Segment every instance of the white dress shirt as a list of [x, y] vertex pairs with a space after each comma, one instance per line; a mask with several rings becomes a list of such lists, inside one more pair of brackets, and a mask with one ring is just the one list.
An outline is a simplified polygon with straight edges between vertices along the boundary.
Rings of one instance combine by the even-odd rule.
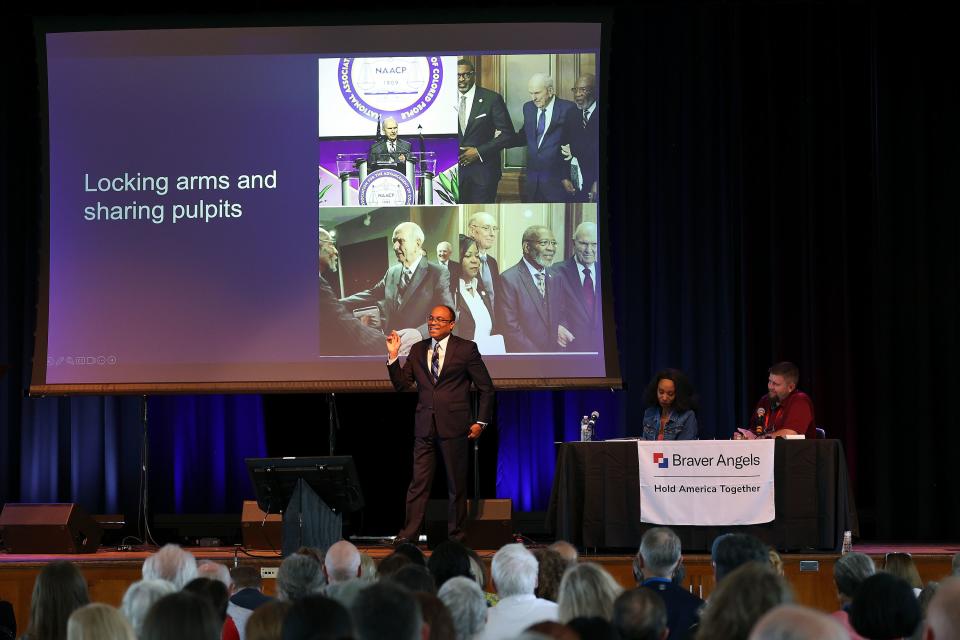
[[548, 600], [538, 598], [532, 594], [509, 596], [500, 600], [497, 605], [489, 609], [485, 628], [481, 633], [475, 636], [475, 640], [500, 640], [518, 635], [531, 625], [544, 621], [558, 621], [558, 605]]

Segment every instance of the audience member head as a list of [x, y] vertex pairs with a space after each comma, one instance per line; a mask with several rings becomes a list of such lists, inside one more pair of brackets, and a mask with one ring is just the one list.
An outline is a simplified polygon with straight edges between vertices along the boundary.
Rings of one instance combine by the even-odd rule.
[[886, 553], [883, 571], [900, 578], [907, 582], [912, 589], [921, 589], [923, 585], [917, 568], [910, 554], [899, 552]]
[[218, 580], [200, 577], [193, 580], [184, 587], [183, 591], [193, 593], [205, 599], [211, 606], [216, 613], [221, 623], [225, 622], [229, 600], [229, 593], [227, 588], [223, 583]]
[[577, 562], [578, 558], [578, 550], [570, 542], [563, 540], [558, 540], [547, 546], [561, 555], [561, 557], [571, 565]]
[[667, 611], [662, 597], [652, 590], [645, 588], [638, 588], [623, 592], [614, 602], [612, 624], [623, 640], [664, 640], [669, 634], [667, 627]]
[[608, 621], [612, 619], [614, 601], [624, 590], [607, 571], [595, 563], [582, 563], [572, 567], [565, 573], [561, 582], [558, 598], [558, 619], [565, 623], [577, 617], [600, 617]]
[[164, 580], [154, 579], [152, 580], [143, 580], [135, 582], [130, 585], [122, 598], [121, 611], [132, 627], [135, 634], [139, 637], [142, 633], [143, 623], [148, 611], [154, 603], [164, 596], [177, 591], [171, 582]]
[[951, 574], [954, 576], [960, 576], [960, 551], [953, 556], [951, 565], [952, 567]]
[[529, 627], [525, 630], [525, 634], [539, 634], [538, 637], [543, 638], [549, 638], [555, 640], [582, 640], [579, 633], [568, 626], [555, 621], [542, 621]]
[[258, 568], [250, 566], [238, 566], [230, 571], [231, 581], [231, 591], [235, 593], [244, 589], [254, 589], [258, 591], [262, 591], [262, 578]]
[[941, 582], [929, 605], [923, 636], [923, 640], [942, 640], [960, 638], [960, 577], [951, 577]]
[[784, 568], [783, 561], [779, 553], [774, 548], [769, 548], [768, 553], [768, 560], [771, 567], [777, 575], [784, 576]]
[[463, 544], [452, 540], [446, 540], [438, 545], [434, 550], [427, 563], [427, 567], [434, 578], [438, 589], [451, 577], [464, 576], [473, 579], [470, 567], [469, 553]]
[[486, 622], [487, 610], [486, 601], [482, 591], [475, 581], [468, 577], [458, 576], [450, 579], [442, 585], [438, 592], [437, 596], [446, 606], [450, 613], [457, 640], [468, 640], [483, 630]]
[[394, 554], [402, 555], [407, 557], [414, 563], [423, 566], [427, 566], [427, 562], [425, 556], [420, 548], [412, 543], [407, 542], [397, 546], [394, 550]]
[[490, 577], [489, 572], [476, 550], [466, 547], [470, 562], [471, 572], [475, 580], [482, 590], [486, 590]]
[[228, 591], [232, 588], [232, 578], [229, 570], [224, 564], [206, 560], [199, 563], [197, 567], [197, 577], [207, 578], [221, 582], [226, 587]]
[[448, 640], [455, 637], [455, 629], [451, 614], [446, 605], [435, 594], [420, 592], [415, 592], [414, 596], [420, 606], [423, 624], [429, 631], [428, 640]]
[[360, 573], [361, 561], [360, 553], [356, 546], [345, 540], [340, 540], [332, 545], [327, 551], [324, 562], [324, 572], [328, 584], [337, 584], [359, 577]]
[[865, 554], [857, 552], [851, 552], [841, 556], [834, 565], [833, 573], [841, 606], [851, 603], [862, 581], [875, 574], [876, 570], [873, 560]]
[[792, 602], [792, 592], [783, 578], [777, 575], [765, 560], [766, 556], [764, 551], [764, 562], [748, 562], [729, 573], [712, 594], [702, 615], [696, 638], [700, 640], [738, 640], [747, 637], [754, 624], [768, 611], [779, 605]]
[[322, 568], [325, 558], [325, 550], [322, 548], [307, 546], [302, 546], [295, 552], [298, 554], [305, 555], [314, 558]]
[[139, 640], [220, 640], [222, 624], [213, 608], [206, 599], [194, 593], [179, 591], [163, 597], [154, 604], [148, 612], [143, 625], [143, 631]]
[[272, 600], [255, 609], [247, 620], [245, 630], [246, 640], [281, 640], [284, 621], [288, 612], [293, 606], [292, 602], [284, 600]]
[[304, 596], [316, 593], [325, 585], [324, 575], [319, 562], [313, 556], [295, 553], [284, 559], [278, 570], [276, 581], [278, 597], [292, 601]]
[[698, 402], [692, 385], [686, 375], [678, 369], [669, 368], [660, 371], [650, 380], [644, 392], [643, 399], [644, 406], [651, 407], [656, 407], [679, 414], [698, 407]]
[[361, 552], [360, 577], [366, 581], [373, 581], [377, 579], [377, 566], [375, 561], [368, 553]]
[[849, 640], [849, 634], [838, 622], [829, 616], [810, 608], [791, 604], [784, 604], [773, 608], [761, 617], [750, 634], [749, 640]]
[[655, 527], [646, 531], [642, 537], [639, 549], [634, 560], [634, 575], [639, 584], [644, 579], [657, 578], [672, 579], [673, 574], [681, 558], [681, 542], [678, 536], [669, 527]]
[[[384, 580], [388, 578], [405, 566], [415, 564], [408, 556], [395, 552], [382, 560], [379, 565], [377, 570], [378, 580]], [[417, 565], [420, 566], [425, 568], [425, 565]]]
[[873, 640], [884, 640], [909, 636], [913, 633], [921, 621], [920, 605], [909, 584], [901, 578], [885, 572], [879, 572], [863, 580], [854, 597], [849, 610], [849, 621], [858, 634]]
[[67, 627], [67, 640], [136, 640], [132, 627], [118, 610], [111, 606], [99, 603], [85, 605], [75, 610], [69, 617]]
[[548, 548], [533, 549], [533, 553], [538, 563], [538, 575], [535, 593], [537, 597], [556, 602], [558, 597], [560, 583], [564, 573], [570, 565], [557, 551]]
[[940, 583], [935, 581], [929, 581], [922, 589], [917, 597], [919, 606], [920, 604], [922, 618], [926, 618], [930, 603], [935, 596], [939, 589]]
[[502, 598], [519, 595], [533, 595], [537, 586], [538, 564], [534, 555], [520, 543], [503, 545], [495, 554], [492, 561], [492, 578], [498, 594]]
[[712, 544], [711, 558], [714, 566], [715, 577], [718, 584], [731, 572], [740, 566], [748, 562], [757, 562], [769, 566], [769, 557], [767, 545], [751, 535], [739, 533], [729, 533], [717, 537]]
[[355, 635], [355, 640], [421, 640], [422, 618], [418, 602], [412, 593], [400, 586], [389, 582], [380, 581], [362, 590], [357, 596], [351, 610], [353, 614]]
[[388, 580], [404, 587], [414, 593], [421, 592], [435, 595], [437, 591], [436, 583], [431, 573], [424, 567], [413, 564], [408, 564], [389, 576]]
[[12, 640], [17, 637], [17, 632], [15, 616], [12, 604], [5, 600], [0, 599], [0, 638]]
[[161, 579], [171, 582], [178, 590], [182, 588], [197, 576], [197, 565], [195, 557], [189, 552], [174, 544], [167, 544], [145, 560], [142, 569], [142, 576], [144, 580]]
[[30, 618], [26, 634], [33, 640], [63, 640], [66, 636], [68, 618], [78, 608], [90, 603], [87, 585], [82, 575], [75, 565], [66, 561], [56, 561], [43, 566], [35, 581], [30, 606]]
[[[353, 634], [353, 627], [350, 614], [340, 603], [321, 595], [316, 594], [305, 596], [296, 601], [287, 613], [282, 625], [282, 640], [309, 640], [317, 637], [334, 639], [339, 638], [350, 638]], [[376, 611], [368, 613], [376, 615]]]

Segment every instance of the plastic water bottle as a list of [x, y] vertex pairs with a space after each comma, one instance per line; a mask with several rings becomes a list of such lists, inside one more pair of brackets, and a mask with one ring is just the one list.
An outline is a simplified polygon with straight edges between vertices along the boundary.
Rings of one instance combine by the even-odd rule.
[[581, 421], [580, 432], [580, 442], [588, 442], [592, 441], [592, 430], [589, 424], [589, 416], [583, 416]]

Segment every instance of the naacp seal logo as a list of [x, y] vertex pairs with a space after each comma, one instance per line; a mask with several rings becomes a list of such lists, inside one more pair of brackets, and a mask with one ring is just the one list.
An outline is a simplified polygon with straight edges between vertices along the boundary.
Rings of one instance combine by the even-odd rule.
[[340, 91], [348, 105], [362, 116], [372, 121], [382, 120], [392, 116], [399, 122], [410, 120], [429, 108], [438, 95], [442, 85], [443, 69], [440, 56], [424, 57], [341, 58], [338, 67]]
[[414, 205], [414, 188], [405, 175], [391, 169], [381, 169], [371, 172], [359, 187], [359, 205], [378, 206]]

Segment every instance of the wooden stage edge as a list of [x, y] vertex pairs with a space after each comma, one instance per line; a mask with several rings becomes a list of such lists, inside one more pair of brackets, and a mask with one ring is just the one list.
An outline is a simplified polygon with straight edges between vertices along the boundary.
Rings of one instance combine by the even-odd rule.
[[[94, 554], [54, 555], [0, 554], [0, 598], [11, 602], [15, 610], [19, 627], [25, 629], [28, 620], [30, 600], [35, 577], [45, 564], [58, 560], [68, 560], [76, 563], [88, 582], [92, 601], [118, 606], [129, 584], [140, 579], [142, 562], [151, 552], [145, 550], [120, 552], [104, 548]], [[833, 567], [840, 554], [783, 554], [784, 576], [793, 587], [795, 602], [826, 611], [833, 611], [838, 607], [833, 579]], [[865, 543], [854, 545], [854, 550], [869, 554], [880, 568], [886, 552], [907, 552], [912, 555], [924, 582], [941, 580], [949, 574], [953, 554], [960, 551], [960, 544], [942, 545]], [[242, 565], [266, 568], [278, 567], [282, 559], [275, 553], [267, 550], [244, 550], [237, 547], [189, 548], [198, 560], [212, 560], [229, 566]], [[686, 571], [685, 587], [705, 598], [715, 588], [709, 554], [684, 555]], [[635, 586], [632, 570], [633, 555], [619, 554], [582, 553], [580, 562], [594, 562], [604, 566], [626, 589]], [[391, 553], [393, 548], [383, 545], [357, 545], [377, 562]], [[264, 579], [264, 592], [275, 595], [275, 579]], [[477, 550], [488, 567], [495, 550]]]

